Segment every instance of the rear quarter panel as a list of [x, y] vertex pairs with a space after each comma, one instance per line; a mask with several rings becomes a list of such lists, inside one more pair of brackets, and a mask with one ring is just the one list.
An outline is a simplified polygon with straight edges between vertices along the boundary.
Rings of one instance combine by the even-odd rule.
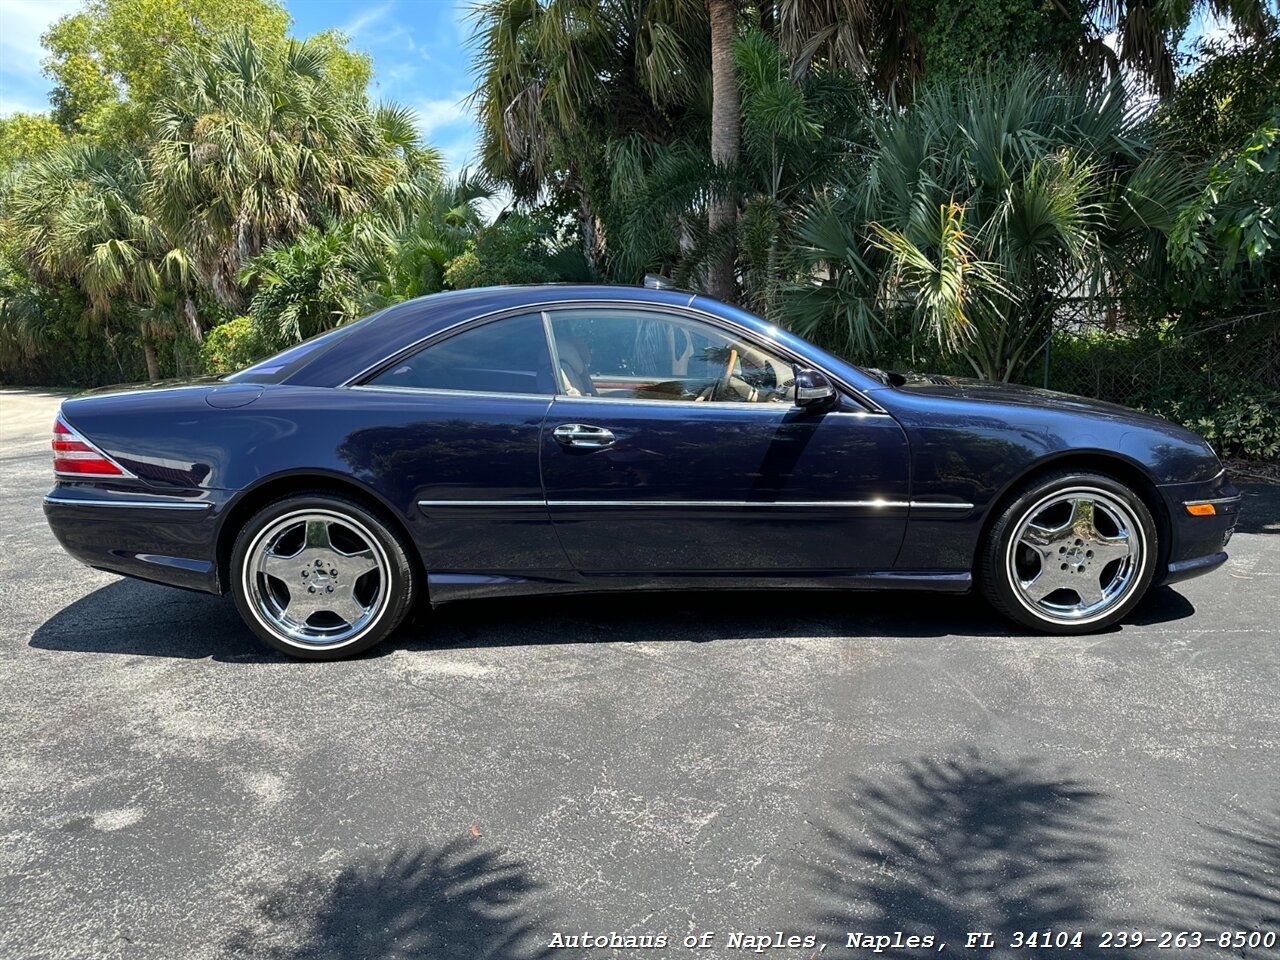
[[563, 572], [567, 563], [542, 505], [532, 514], [518, 510], [468, 511], [455, 516], [429, 518], [418, 507], [418, 499], [542, 501], [537, 445], [549, 397], [508, 398], [396, 392], [307, 386], [241, 384], [214, 388], [173, 390], [162, 394], [119, 394], [70, 402], [65, 412], [74, 425], [153, 487], [196, 489], [215, 505], [213, 538], [200, 555], [214, 555], [216, 544], [229, 536], [228, 518], [241, 521], [240, 503], [258, 503], [259, 491], [272, 484], [268, 496], [306, 487], [308, 478], [328, 478], [359, 489], [394, 517], [437, 570]]

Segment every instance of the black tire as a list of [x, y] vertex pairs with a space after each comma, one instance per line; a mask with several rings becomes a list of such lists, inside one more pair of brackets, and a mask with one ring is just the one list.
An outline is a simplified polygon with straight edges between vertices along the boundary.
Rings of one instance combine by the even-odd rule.
[[[1091, 471], [1066, 470], [1039, 476], [1019, 489], [1000, 511], [980, 549], [978, 568], [979, 589], [998, 612], [1015, 622], [1043, 633], [1078, 635], [1102, 631], [1127, 616], [1141, 600], [1155, 577], [1160, 551], [1157, 528], [1148, 505], [1135, 491], [1112, 476]], [[1075, 504], [1092, 498], [1088, 529], [1077, 519], [1086, 512]], [[1100, 598], [1096, 608], [1085, 601], [1097, 585]], [[1060, 583], [1063, 587], [1036, 600], [1032, 595]], [[1024, 532], [1032, 544], [1018, 535], [1031, 520], [1042, 521]], [[1085, 529], [1099, 530], [1101, 539], [1092, 540]], [[1066, 525], [1047, 530], [1065, 516]], [[1114, 555], [1127, 548], [1131, 559]], [[1120, 520], [1124, 520], [1126, 537], [1119, 534]]]
[[[229, 584], [237, 610], [249, 629], [274, 649], [300, 659], [326, 661], [352, 657], [380, 643], [398, 627], [413, 606], [419, 583], [409, 543], [393, 524], [355, 499], [324, 491], [306, 491], [273, 501], [254, 514], [237, 533], [231, 556]], [[316, 610], [299, 623], [287, 615], [296, 589], [303, 604], [317, 604], [337, 587], [339, 596], [348, 595], [361, 615], [344, 617], [326, 610]], [[271, 551], [276, 542], [291, 548], [296, 541], [300, 553], [284, 556]], [[312, 542], [312, 530], [325, 530], [321, 546]], [[280, 565], [269, 575], [261, 569], [265, 564]], [[275, 573], [286, 565], [293, 565], [277, 579]], [[347, 560], [353, 573], [342, 579]], [[374, 564], [370, 570], [358, 571], [361, 564]], [[332, 558], [313, 562], [311, 556]], [[285, 632], [292, 622], [296, 633]]]

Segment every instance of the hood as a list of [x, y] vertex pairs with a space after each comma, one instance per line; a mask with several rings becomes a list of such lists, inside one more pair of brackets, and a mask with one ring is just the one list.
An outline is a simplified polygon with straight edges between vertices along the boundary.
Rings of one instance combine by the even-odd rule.
[[893, 387], [915, 394], [966, 401], [987, 402], [1052, 410], [1101, 417], [1180, 431], [1184, 429], [1162, 418], [1117, 404], [1036, 387], [993, 381], [929, 374], [910, 374], [888, 373]]

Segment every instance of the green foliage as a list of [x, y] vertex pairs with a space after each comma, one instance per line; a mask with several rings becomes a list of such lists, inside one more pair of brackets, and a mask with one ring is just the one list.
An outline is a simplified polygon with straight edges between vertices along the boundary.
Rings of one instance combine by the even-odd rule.
[[279, 349], [278, 340], [262, 336], [261, 326], [252, 317], [242, 316], [214, 326], [205, 335], [200, 351], [202, 365], [207, 372], [221, 374], [233, 372], [249, 365]]
[[39, 158], [64, 145], [67, 140], [65, 133], [44, 114], [14, 113], [0, 119], [0, 176], [20, 165]]
[[[1280, 43], [1267, 1], [960, 0], [871, 5], [855, 0], [744, 2], [731, 60], [742, 107], [740, 140], [731, 162], [712, 163], [710, 33], [706, 0], [483, 0], [474, 6], [478, 113], [486, 176], [445, 181], [441, 154], [420, 142], [411, 110], [367, 100], [372, 64], [337, 30], [294, 41], [279, 0], [90, 0], [46, 34], [54, 113], [0, 119], [0, 376], [17, 381], [106, 382], [242, 366], [280, 346], [398, 301], [453, 287], [595, 279], [633, 283], [652, 270], [699, 289], [728, 258], [743, 305], [860, 360], [1027, 380], [1050, 331], [1075, 301], [1105, 295], [1114, 331], [1097, 338], [1054, 336], [1054, 382], [1169, 414], [1208, 434], [1227, 453], [1275, 456], [1275, 376], [1221, 377], [1222, 361], [1193, 332], [1230, 315], [1234, 348], [1267, 350], [1280, 302], [1277, 71]], [[1206, 51], [1203, 65], [1145, 122], [1131, 115], [1118, 73], [1170, 89], [1174, 46], [1197, 10], [1229, 15], [1248, 41]], [[515, 207], [486, 227], [478, 204], [507, 189]], [[1178, 382], [1146, 373], [1174, 354], [1194, 372]], [[708, 224], [730, 197], [737, 213]]]
[[1255, 354], [1273, 354], [1280, 339], [1280, 325], [1228, 324], [1201, 331], [1188, 330], [1184, 324], [1165, 322], [1132, 332], [1102, 332], [1054, 336], [1049, 387], [1066, 392], [1096, 396], [1161, 415], [1204, 435], [1222, 456], [1266, 460], [1280, 459], [1280, 390], [1274, 380], [1280, 366], [1269, 371], [1270, 382], [1241, 375], [1242, 368], [1261, 374], [1262, 367], [1242, 362]]
[[985, 76], [924, 87], [910, 107], [877, 123], [869, 165], [813, 203], [799, 229], [803, 270], [788, 290], [782, 310], [799, 332], [828, 338], [844, 349], [866, 351], [907, 323], [914, 332], [949, 343], [982, 378], [1017, 379], [1034, 359], [1063, 300], [1123, 279], [1156, 250], [1192, 191], [1190, 171], [1175, 158], [1152, 154], [1136, 134], [1121, 85], [1076, 84], [1033, 68], [1008, 77]]
[[169, 64], [165, 92], [155, 112], [155, 143], [150, 152], [149, 198], [159, 223], [188, 250], [197, 270], [222, 305], [235, 311], [246, 301], [236, 279], [241, 265], [273, 241], [286, 239], [326, 220], [351, 218], [396, 195], [397, 185], [410, 174], [403, 144], [392, 140], [389, 113], [375, 113], [362, 94], [354, 95], [329, 73], [333, 52], [330, 45], [256, 38], [247, 31], [215, 42], [210, 49], [179, 50]]
[[1180, 211], [1170, 238], [1170, 258], [1185, 275], [1202, 275], [1208, 272], [1229, 276], [1241, 265], [1241, 257], [1248, 267], [1256, 267], [1266, 259], [1280, 261], [1275, 248], [1280, 238], [1280, 124], [1280, 108], [1271, 120], [1252, 134], [1243, 150], [1227, 161], [1211, 167], [1204, 190]]
[[698, 94], [709, 64], [709, 31], [704, 1], [588, 3], [576, 0], [482, 0], [472, 7], [474, 64], [478, 82], [472, 98], [480, 121], [485, 169], [511, 185], [517, 197], [531, 201], [551, 178], [561, 190], [583, 191], [607, 139], [635, 132], [665, 140]]
[[[805, 203], [821, 193], [855, 160], [867, 135], [873, 107], [865, 86], [849, 73], [813, 70], [798, 76], [776, 41], [758, 30], [747, 30], [735, 43], [743, 123], [741, 160], [735, 169], [726, 172], [714, 166], [700, 125], [667, 144], [635, 135], [611, 142], [606, 160], [610, 176], [608, 191], [594, 201], [612, 245], [607, 265], [614, 280], [636, 282], [647, 272], [667, 272], [683, 283], [695, 284], [727, 249], [736, 249], [744, 303], [764, 316], [775, 317], [784, 284], [799, 270], [794, 252], [797, 222]], [[726, 236], [710, 235], [707, 225], [707, 205], [716, 192], [731, 191], [743, 199], [736, 232]]]
[[1223, 396], [1197, 396], [1168, 400], [1150, 405], [1147, 409], [1196, 431], [1214, 446], [1219, 455], [1225, 457], [1274, 462], [1280, 459], [1280, 395], [1274, 391], [1253, 391], [1238, 388]]
[[385, 305], [444, 290], [446, 266], [465, 252], [481, 226], [478, 203], [491, 195], [486, 185], [465, 175], [446, 183], [434, 179], [435, 164], [425, 163], [415, 173], [404, 204], [391, 203], [353, 220], [328, 223], [324, 228], [310, 227], [288, 242], [277, 242], [249, 261], [238, 277], [241, 283], [254, 291], [248, 310], [262, 339], [282, 345], [297, 341]]
[[0, 256], [0, 382], [11, 384], [93, 386], [144, 379], [147, 371], [135, 335], [125, 317], [88, 326], [89, 309], [82, 293], [71, 283], [36, 282], [26, 270]]
[[507, 215], [491, 226], [479, 229], [462, 254], [451, 261], [445, 269], [444, 280], [447, 286], [456, 289], [501, 285], [546, 283], [558, 279], [552, 269], [552, 241], [548, 224], [520, 215]]
[[85, 133], [118, 144], [144, 139], [150, 114], [167, 87], [165, 51], [200, 51], [208, 48], [214, 38], [230, 30], [247, 30], [257, 38], [283, 40], [289, 24], [288, 14], [276, 0], [89, 0], [83, 10], [57, 20], [41, 40], [50, 52], [44, 63], [45, 73], [56, 84], [51, 95], [55, 120], [67, 131]]
[[1204, 63], [1180, 83], [1173, 96], [1160, 105], [1152, 125], [1162, 143], [1193, 160], [1215, 163], [1234, 153], [1270, 120], [1280, 101], [1280, 92], [1274, 79], [1280, 75], [1280, 32], [1258, 42], [1223, 50], [1210, 50]]
[[273, 245], [249, 263], [240, 273], [240, 282], [247, 286], [257, 285], [250, 307], [250, 315], [259, 336], [268, 343], [288, 344], [300, 341], [361, 315], [360, 284], [347, 253], [352, 233], [350, 228], [323, 230], [311, 226], [287, 244]]
[[965, 209], [953, 201], [940, 205], [936, 211], [923, 202], [913, 209], [905, 229], [893, 229], [873, 222], [871, 246], [888, 255], [888, 274], [884, 279], [886, 286], [907, 295], [916, 329], [930, 331], [944, 346], [963, 352], [969, 343], [980, 336], [977, 313], [1000, 309], [993, 299], [1008, 300], [1011, 295], [1001, 284], [999, 265], [981, 260], [976, 254], [973, 245], [975, 238], [964, 228]]
[[1080, 48], [1086, 37], [1084, 4], [1069, 0], [925, 0], [910, 5], [909, 28], [916, 38], [922, 52], [924, 76], [931, 81], [963, 80], [976, 72], [1015, 72], [1034, 61], [1055, 65]]
[[96, 145], [70, 144], [36, 158], [16, 182], [6, 204], [13, 240], [36, 274], [77, 284], [86, 294], [96, 316], [109, 314], [116, 299], [122, 297], [136, 304], [149, 304], [162, 285], [164, 272], [180, 271], [185, 261], [180, 254], [172, 254], [160, 229], [143, 209], [142, 194], [146, 171], [136, 156]]

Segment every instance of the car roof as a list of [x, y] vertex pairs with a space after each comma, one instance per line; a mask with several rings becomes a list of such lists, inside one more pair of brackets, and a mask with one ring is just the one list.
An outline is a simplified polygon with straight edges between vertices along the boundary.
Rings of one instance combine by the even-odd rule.
[[884, 385], [851, 364], [746, 311], [699, 294], [679, 290], [604, 284], [546, 284], [489, 287], [439, 293], [398, 304], [321, 336], [333, 338], [280, 373], [273, 382], [301, 386], [335, 387], [348, 383], [394, 355], [453, 326], [490, 315], [515, 311], [592, 303], [657, 305], [678, 308], [693, 308], [744, 328], [813, 362], [855, 390], [872, 409], [880, 409], [868, 397]]
[[[697, 298], [688, 291], [658, 290], [642, 287], [593, 284], [545, 284], [489, 287], [439, 293], [398, 304], [365, 318], [349, 336], [336, 339], [288, 373], [283, 382], [298, 385], [334, 386], [345, 382], [386, 358], [449, 327], [471, 319], [510, 310], [586, 302], [636, 303], [687, 307]], [[717, 303], [697, 297], [705, 308]]]

